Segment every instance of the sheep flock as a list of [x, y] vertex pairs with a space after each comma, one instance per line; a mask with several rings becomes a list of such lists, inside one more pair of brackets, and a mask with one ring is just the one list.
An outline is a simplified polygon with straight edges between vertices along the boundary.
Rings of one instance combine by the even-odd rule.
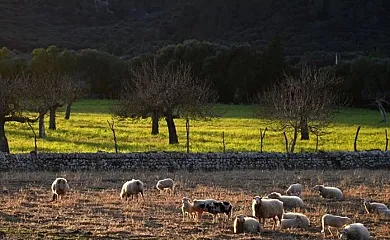
[[[216, 191], [215, 178], [210, 176], [212, 184], [207, 182], [206, 174], [200, 179], [204, 182], [192, 182], [173, 173], [168, 172], [162, 177], [143, 176], [136, 174], [121, 175], [120, 180], [112, 181], [118, 176], [110, 176], [110, 190], [99, 190], [99, 186], [105, 182], [101, 179], [96, 182], [77, 182], [81, 179], [68, 174], [57, 178], [53, 177], [47, 188], [51, 187], [51, 195], [47, 198], [47, 207], [52, 209], [60, 215], [72, 210], [75, 205], [85, 204], [96, 198], [95, 204], [89, 211], [107, 215], [104, 205], [96, 205], [99, 200], [99, 194], [104, 194], [104, 199], [109, 199], [112, 203], [111, 208], [120, 209], [111, 216], [111, 220], [122, 224], [124, 229], [119, 232], [131, 231], [132, 226], [138, 222], [148, 228], [162, 226], [170, 230], [169, 224], [173, 224], [177, 230], [183, 227], [190, 232], [220, 229], [222, 235], [219, 238], [251, 239], [381, 239], [375, 231], [376, 226], [387, 226], [389, 230], [388, 239], [390, 239], [389, 197], [373, 194], [366, 185], [359, 185], [359, 189], [351, 187], [347, 188], [345, 183], [334, 181], [330, 183], [319, 178], [308, 181], [289, 178], [263, 188], [252, 189], [250, 184], [244, 185], [245, 181], [232, 182], [232, 190], [227, 188], [223, 191]], [[154, 207], [156, 214], [168, 214], [167, 220], [161, 223], [156, 223], [156, 217], [142, 215], [145, 211], [152, 212]], [[355, 211], [345, 207], [351, 200], [356, 203]], [[80, 189], [87, 189], [82, 191], [84, 198], [80, 204], [76, 199], [80, 199]], [[172, 223], [172, 217], [177, 219]], [[359, 191], [359, 195], [352, 192]], [[159, 235], [162, 239], [165, 235]]]

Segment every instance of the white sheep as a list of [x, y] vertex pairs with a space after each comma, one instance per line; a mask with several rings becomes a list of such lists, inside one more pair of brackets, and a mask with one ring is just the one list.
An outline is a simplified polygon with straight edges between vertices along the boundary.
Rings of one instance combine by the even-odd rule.
[[190, 219], [194, 219], [196, 213], [196, 209], [195, 211], [194, 206], [190, 199], [186, 197], [183, 197], [182, 202], [182, 206], [181, 208], [183, 216], [183, 222], [185, 219], [186, 214]]
[[387, 206], [385, 204], [376, 202], [369, 202], [368, 200], [364, 200], [363, 203], [364, 206], [367, 213], [376, 213], [380, 214], [385, 211], [388, 210], [389, 210]]
[[288, 189], [287, 189], [285, 193], [287, 194], [285, 195], [289, 195], [300, 196], [302, 191], [302, 185], [298, 183], [294, 183], [296, 184], [291, 184]]
[[306, 229], [310, 226], [310, 222], [309, 218], [305, 215], [301, 213], [289, 212], [287, 212], [283, 214], [282, 219], [294, 219], [298, 216], [299, 216], [303, 223], [303, 224], [302, 228]]
[[67, 193], [70, 189], [70, 188], [66, 179], [64, 178], [56, 178], [52, 184], [51, 186], [52, 194], [53, 192], [52, 201], [58, 200], [61, 195], [61, 197]]
[[302, 208], [304, 207], [304, 203], [302, 199], [301, 198], [297, 196], [293, 196], [281, 195], [281, 194], [277, 192], [273, 192], [267, 196], [268, 198], [277, 199], [283, 202], [283, 207], [286, 209], [290, 209], [299, 207]]
[[341, 231], [339, 239], [356, 240], [367, 240], [371, 239], [370, 234], [366, 227], [363, 224], [359, 223], [355, 223], [345, 226]]
[[334, 236], [331, 230], [332, 227], [337, 229], [337, 233], [339, 232], [338, 229], [344, 226], [345, 225], [350, 224], [352, 220], [348, 217], [340, 216], [329, 214], [324, 214], [321, 219], [322, 227], [321, 234], [322, 232], [325, 238], [326, 234], [326, 229], [329, 231], [332, 236]]
[[169, 190], [171, 194], [174, 193], [174, 182], [171, 178], [167, 178], [165, 179], [159, 180], [156, 185], [156, 188], [161, 192], [167, 190]]
[[280, 223], [280, 227], [281, 229], [294, 228], [301, 228], [306, 229], [305, 224], [305, 223], [302, 217], [298, 215], [296, 215], [295, 218], [287, 219], [282, 219]]
[[260, 219], [262, 219], [262, 222], [265, 223], [265, 218], [272, 218], [274, 221], [273, 229], [275, 229], [277, 222], [276, 217], [278, 217], [280, 223], [282, 216], [284, 212], [283, 206], [283, 202], [277, 199], [269, 199], [261, 198], [260, 196], [256, 196], [253, 198], [252, 205], [252, 215]]
[[241, 215], [240, 215], [235, 218], [233, 226], [234, 230], [234, 233], [261, 233], [261, 227], [260, 223], [256, 218], [252, 217], [248, 217]]
[[314, 190], [319, 191], [321, 196], [324, 198], [327, 198], [341, 200], [343, 199], [343, 193], [339, 188], [333, 187], [326, 187], [323, 185], [317, 185], [312, 189]]
[[125, 198], [127, 201], [127, 198], [131, 196], [133, 200], [134, 194], [135, 196], [138, 201], [138, 196], [140, 193], [144, 201], [144, 194], [143, 196], [144, 190], [144, 183], [139, 180], [133, 179], [130, 181], [128, 181], [123, 184], [120, 195], [121, 199]]

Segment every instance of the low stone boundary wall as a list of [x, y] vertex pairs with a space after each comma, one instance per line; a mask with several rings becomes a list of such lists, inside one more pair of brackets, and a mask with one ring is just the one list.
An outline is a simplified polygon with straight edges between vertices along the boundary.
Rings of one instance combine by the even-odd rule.
[[27, 154], [5, 154], [0, 152], [0, 171], [88, 171], [121, 170], [125, 171], [148, 170], [165, 170], [169, 171], [184, 170], [192, 171], [197, 170], [210, 171], [233, 170], [258, 169], [268, 170], [281, 169], [289, 170], [298, 169], [357, 169], [361, 168], [370, 169], [390, 169], [390, 151], [370, 151], [366, 152], [330, 152], [286, 154], [280, 153], [237, 152], [227, 153], [189, 153], [191, 154], [172, 152], [125, 153], [121, 154], [109, 153], [49, 153]]

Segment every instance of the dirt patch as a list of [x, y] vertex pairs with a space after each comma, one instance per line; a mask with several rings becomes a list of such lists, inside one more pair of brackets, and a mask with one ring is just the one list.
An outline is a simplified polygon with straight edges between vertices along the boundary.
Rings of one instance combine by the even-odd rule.
[[[361, 222], [367, 227], [375, 239], [390, 239], [390, 220], [385, 220], [376, 215], [365, 214], [362, 201], [365, 197], [389, 205], [390, 197], [390, 173], [386, 171], [353, 170], [353, 171], [238, 171], [216, 172], [103, 172], [96, 173], [88, 172], [74, 172], [52, 173], [48, 172], [4, 173], [0, 176], [0, 186], [3, 190], [0, 196], [0, 230], [6, 234], [8, 239], [212, 239], [322, 239], [320, 220], [324, 212], [348, 216], [355, 222]], [[187, 220], [183, 222], [180, 208], [182, 197], [197, 198], [211, 198], [230, 201], [234, 206], [233, 215], [243, 214], [251, 216], [251, 202], [254, 195], [262, 196], [273, 191], [283, 192], [288, 185], [299, 181], [305, 187], [302, 196], [307, 208], [299, 211], [310, 217], [311, 227], [307, 230], [273, 230], [271, 221], [266, 222], [262, 235], [233, 235], [232, 220], [225, 221], [221, 216], [219, 223], [212, 223], [212, 215], [205, 214], [200, 222]], [[118, 197], [123, 183], [133, 178], [141, 179], [146, 185], [145, 201], [123, 201]], [[50, 186], [55, 177], [67, 177], [72, 191], [58, 202], [49, 202], [51, 198]], [[323, 199], [311, 189], [316, 183], [339, 187], [345, 192], [345, 200], [339, 201]], [[160, 193], [153, 188], [158, 179], [172, 177], [177, 185], [174, 195]]]

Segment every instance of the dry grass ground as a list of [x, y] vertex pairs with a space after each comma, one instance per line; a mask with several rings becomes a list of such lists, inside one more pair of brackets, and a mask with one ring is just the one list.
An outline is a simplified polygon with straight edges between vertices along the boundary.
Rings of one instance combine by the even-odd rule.
[[[322, 214], [331, 213], [349, 216], [355, 221], [365, 224], [375, 239], [390, 239], [390, 220], [383, 220], [380, 216], [366, 214], [362, 205], [362, 199], [367, 198], [390, 205], [390, 171], [355, 170], [357, 171], [241, 171], [217, 172], [98, 172], [64, 172], [60, 173], [38, 172], [15, 173], [11, 172], [0, 173], [0, 182], [2, 190], [0, 197], [0, 230], [6, 233], [8, 239], [322, 239], [320, 221]], [[254, 195], [263, 195], [273, 191], [282, 191], [293, 182], [301, 182], [305, 187], [302, 197], [307, 205], [307, 209], [300, 210], [312, 220], [311, 228], [307, 230], [272, 230], [272, 223], [268, 221], [261, 235], [233, 235], [232, 220], [224, 222], [221, 216], [219, 223], [212, 223], [212, 215], [204, 214], [201, 223], [187, 219], [183, 222], [180, 208], [182, 197], [199, 198], [213, 198], [230, 201], [234, 205], [233, 215], [242, 214], [251, 214], [251, 201]], [[122, 184], [131, 178], [138, 178], [146, 183], [145, 201], [121, 201], [119, 195]], [[340, 187], [345, 192], [345, 200], [341, 201], [326, 200], [319, 197], [317, 193], [310, 190], [312, 186], [320, 183]], [[50, 186], [55, 177], [61, 176], [67, 178], [72, 189], [70, 193], [58, 202], [48, 202], [51, 198]], [[161, 194], [153, 188], [157, 180], [165, 177], [171, 177], [176, 180], [177, 186], [175, 195]]]

